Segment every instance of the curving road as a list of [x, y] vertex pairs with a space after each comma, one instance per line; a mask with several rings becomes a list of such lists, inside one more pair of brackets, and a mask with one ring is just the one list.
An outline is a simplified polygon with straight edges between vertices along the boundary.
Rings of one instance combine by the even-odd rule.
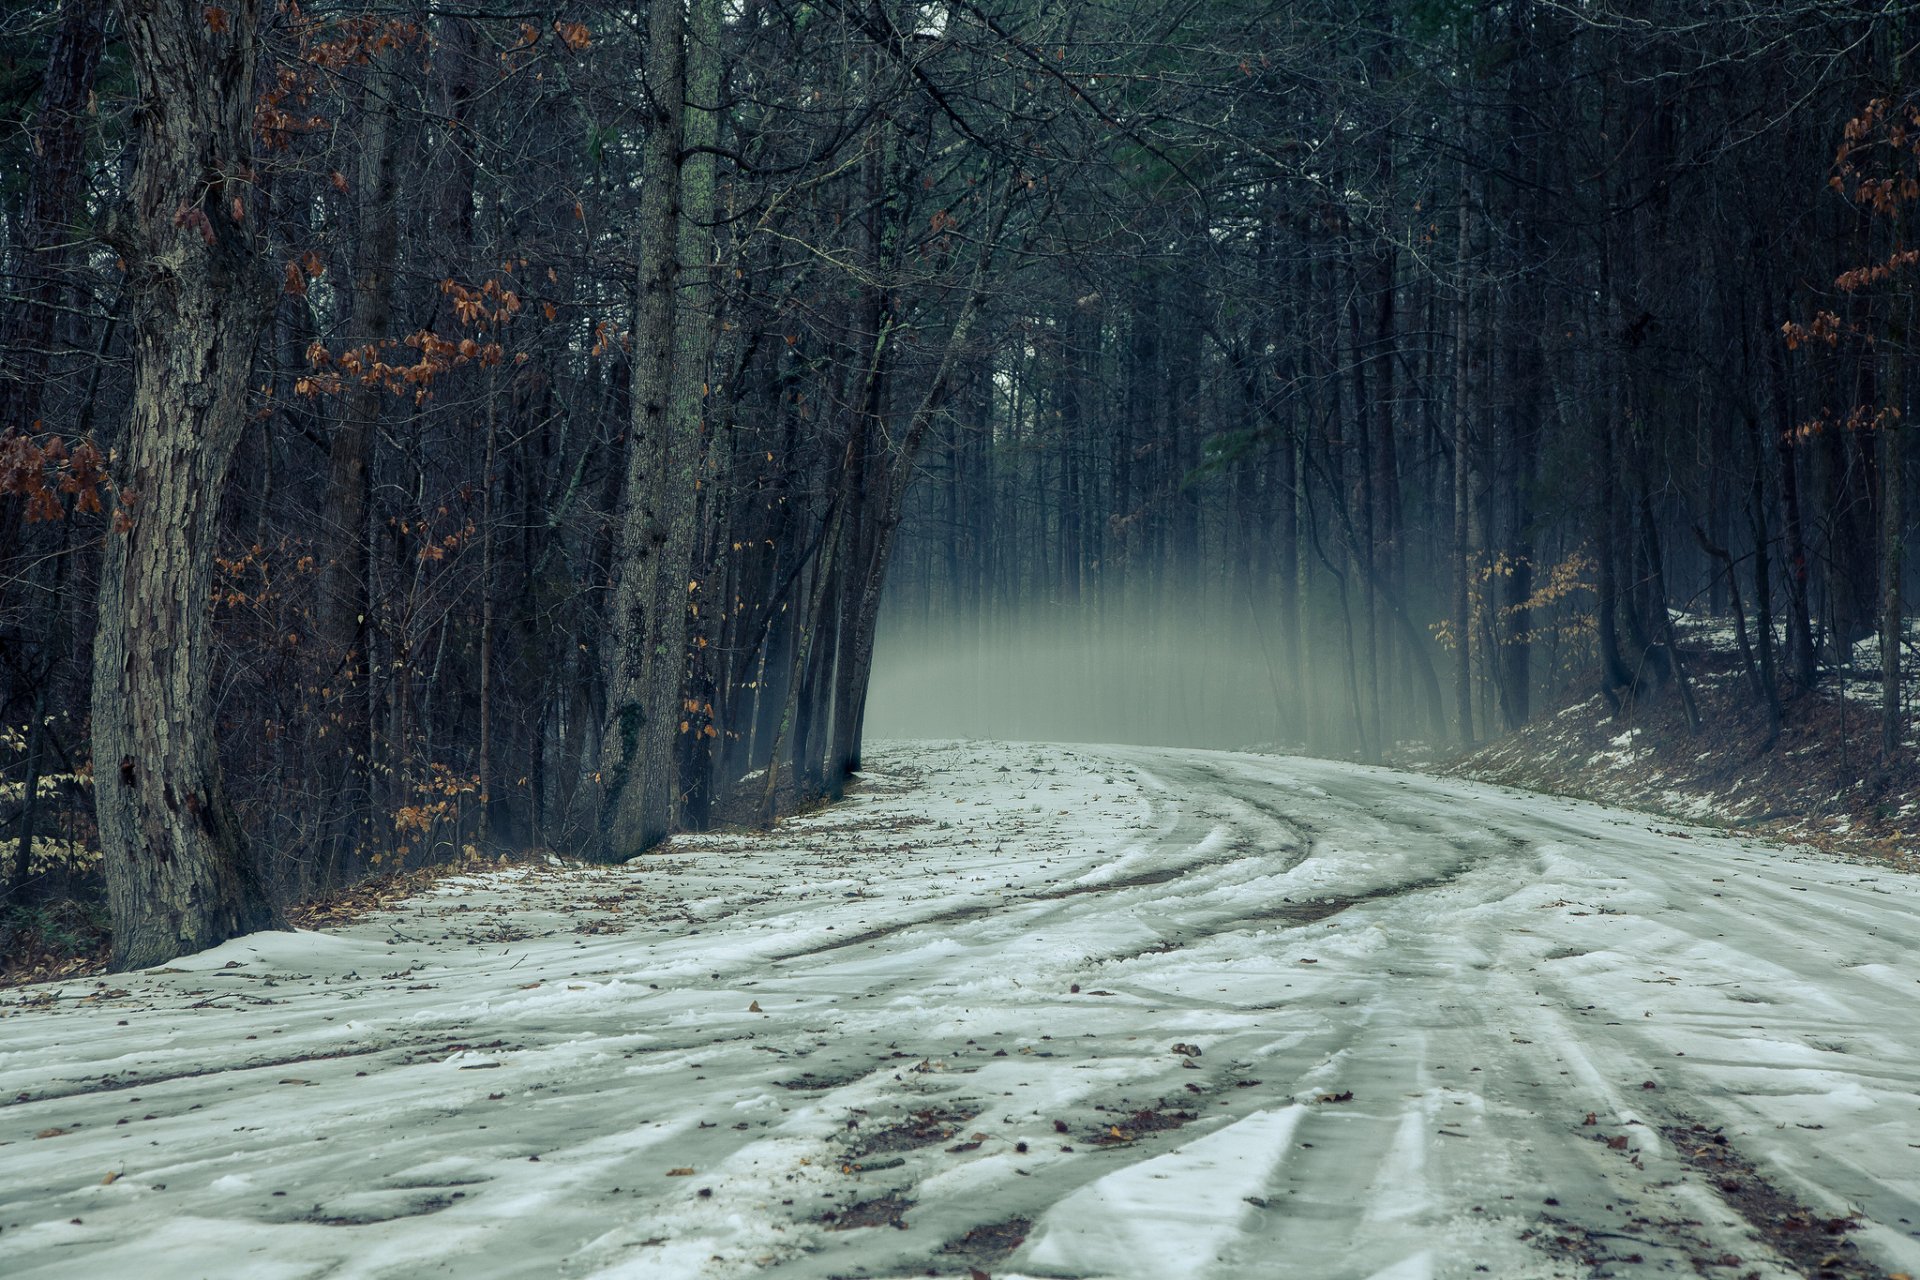
[[146, 974], [0, 994], [0, 1274], [87, 1277], [733, 1276], [1343, 1277], [1683, 1275], [1883, 1277], [1920, 1272], [1920, 971], [1912, 878], [1598, 807], [1485, 786], [1295, 758], [1114, 747], [922, 742], [882, 747], [870, 783], [848, 804], [759, 835], [689, 838], [628, 868], [523, 870], [470, 877], [331, 934], [257, 935]]

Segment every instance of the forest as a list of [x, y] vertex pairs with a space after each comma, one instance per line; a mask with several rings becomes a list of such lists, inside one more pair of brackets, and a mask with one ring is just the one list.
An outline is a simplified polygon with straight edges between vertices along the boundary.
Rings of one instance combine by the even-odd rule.
[[[526, 851], [619, 862], [676, 833], [761, 824], [839, 795], [861, 767], [870, 685], [903, 710], [1098, 671], [1150, 740], [1273, 744], [1375, 761], [1404, 741], [1472, 745], [1534, 722], [1569, 688], [1699, 716], [1685, 623], [1726, 625], [1765, 750], [1796, 703], [1848, 678], [1873, 682], [1858, 770], [1887, 769], [1911, 752], [1910, 499], [1917, 467], [1904, 446], [1920, 195], [1920, 96], [1906, 77], [1918, 6], [1899, 0], [1173, 0], [587, 0], [543, 6], [218, 0], [18, 0], [0, 16], [0, 866], [7, 934], [111, 926], [113, 968], [143, 968], [286, 920], [288, 907], [379, 873]], [[1066, 736], [1123, 737], [1097, 715]]]

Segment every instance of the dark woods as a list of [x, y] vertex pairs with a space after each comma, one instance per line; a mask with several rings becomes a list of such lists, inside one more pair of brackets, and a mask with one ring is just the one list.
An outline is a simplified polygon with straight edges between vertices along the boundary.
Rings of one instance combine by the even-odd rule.
[[281, 918], [282, 906], [366, 874], [529, 847], [623, 859], [677, 829], [757, 821], [837, 793], [857, 767], [877, 632], [950, 641], [1001, 609], [1063, 618], [1071, 636], [1148, 631], [1175, 670], [1225, 618], [1245, 619], [1261, 656], [1232, 697], [1308, 743], [1375, 754], [1399, 736], [1472, 740], [1524, 722], [1571, 675], [1599, 682], [1622, 709], [1657, 692], [1694, 704], [1675, 611], [1714, 615], [1736, 628], [1751, 696], [1771, 709], [1878, 647], [1886, 751], [1900, 732], [1904, 491], [1901, 440], [1919, 121], [1903, 91], [1908, 10], [1823, 3], [1718, 6], [1402, 3], [1319, 5], [656, 0], [551, 11], [300, 6], [250, 0], [16, 4], [0, 22], [0, 270], [0, 873], [17, 915], [59, 897], [110, 901], [118, 964], [145, 964]]

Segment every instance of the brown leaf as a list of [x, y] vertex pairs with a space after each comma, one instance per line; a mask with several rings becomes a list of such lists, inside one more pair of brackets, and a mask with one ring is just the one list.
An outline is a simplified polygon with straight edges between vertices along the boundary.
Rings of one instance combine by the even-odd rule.
[[1618, 1135], [1607, 1140], [1607, 1145], [1610, 1149], [1617, 1150], [1625, 1150], [1628, 1144], [1629, 1138], [1625, 1135]]
[[690, 1167], [678, 1167], [667, 1170], [666, 1176], [671, 1177], [677, 1177], [692, 1176], [696, 1172], [694, 1168]]
[[750, 1003], [747, 1012], [761, 1013], [764, 1012], [756, 999]]
[[44, 1139], [53, 1138], [66, 1135], [68, 1131], [62, 1128], [55, 1127], [36, 1132], [35, 1139]]

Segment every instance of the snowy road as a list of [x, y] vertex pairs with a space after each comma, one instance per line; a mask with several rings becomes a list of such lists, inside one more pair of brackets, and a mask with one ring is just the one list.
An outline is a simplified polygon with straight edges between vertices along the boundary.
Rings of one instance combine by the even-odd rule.
[[688, 839], [632, 868], [503, 873], [461, 882], [335, 934], [257, 935], [158, 971], [0, 994], [0, 1275], [53, 1277], [778, 1276], [1210, 1277], [1883, 1276], [1920, 1272], [1920, 962], [1913, 878], [1500, 788], [1289, 758], [1142, 749], [948, 743], [875, 750], [873, 781], [850, 803], [761, 835]]

